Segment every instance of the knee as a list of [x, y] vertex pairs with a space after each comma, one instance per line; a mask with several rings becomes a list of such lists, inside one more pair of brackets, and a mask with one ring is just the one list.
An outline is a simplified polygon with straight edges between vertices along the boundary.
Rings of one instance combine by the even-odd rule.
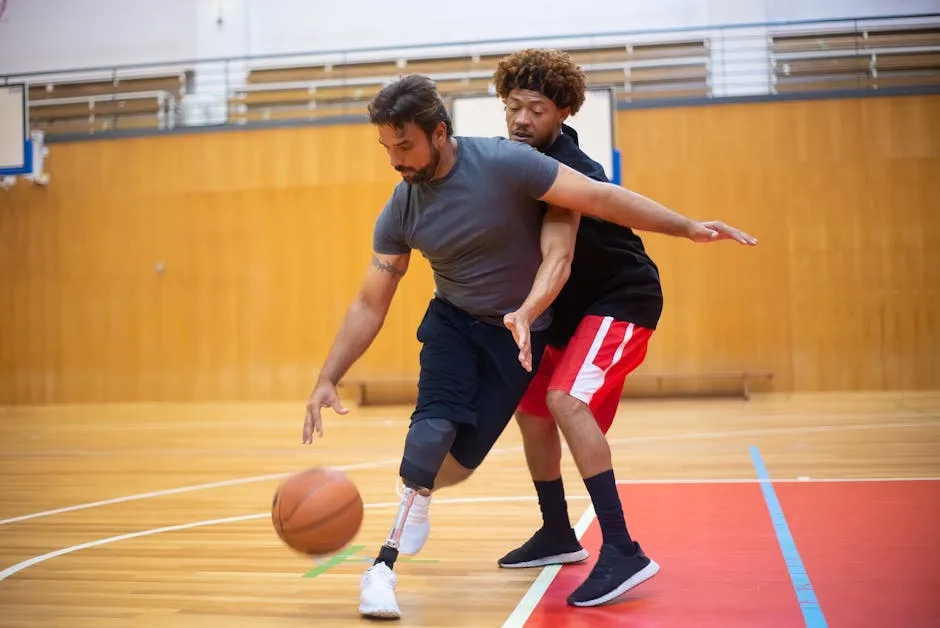
[[575, 413], [587, 406], [582, 401], [560, 390], [548, 390], [546, 397], [546, 403], [557, 423], [562, 424]]
[[436, 477], [456, 437], [456, 426], [450, 421], [443, 419], [424, 419], [413, 423], [406, 437], [404, 453], [400, 469], [400, 475], [405, 483], [412, 488], [430, 489], [434, 487]]

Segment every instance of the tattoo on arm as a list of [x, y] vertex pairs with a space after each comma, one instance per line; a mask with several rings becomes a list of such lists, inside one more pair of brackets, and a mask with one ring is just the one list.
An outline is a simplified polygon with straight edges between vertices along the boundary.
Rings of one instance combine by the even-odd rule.
[[371, 260], [371, 265], [376, 268], [382, 271], [387, 272], [396, 276], [400, 277], [404, 275], [404, 271], [399, 270], [394, 266], [392, 264], [380, 261], [374, 254]]

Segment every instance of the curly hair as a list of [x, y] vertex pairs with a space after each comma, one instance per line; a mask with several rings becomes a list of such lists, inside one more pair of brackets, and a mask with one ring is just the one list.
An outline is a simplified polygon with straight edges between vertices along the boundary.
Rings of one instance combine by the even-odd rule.
[[548, 98], [559, 108], [569, 107], [572, 115], [576, 114], [584, 102], [586, 85], [585, 75], [579, 66], [575, 64], [566, 51], [549, 49], [524, 49], [500, 60], [494, 73], [493, 80], [498, 96], [505, 101], [512, 89], [520, 89], [538, 92]]

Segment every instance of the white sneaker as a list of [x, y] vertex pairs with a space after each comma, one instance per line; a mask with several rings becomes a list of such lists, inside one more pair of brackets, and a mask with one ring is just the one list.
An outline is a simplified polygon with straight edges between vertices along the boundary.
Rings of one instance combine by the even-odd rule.
[[[417, 554], [427, 542], [430, 530], [429, 509], [431, 501], [431, 496], [424, 496], [416, 494], [400, 536], [398, 549], [400, 554], [411, 555]], [[396, 485], [396, 492], [401, 496], [404, 488]]]
[[363, 575], [361, 579], [361, 595], [359, 611], [362, 616], [367, 617], [394, 619], [400, 618], [401, 613], [395, 595], [395, 586], [397, 579], [396, 573], [384, 563], [380, 562], [369, 568]]

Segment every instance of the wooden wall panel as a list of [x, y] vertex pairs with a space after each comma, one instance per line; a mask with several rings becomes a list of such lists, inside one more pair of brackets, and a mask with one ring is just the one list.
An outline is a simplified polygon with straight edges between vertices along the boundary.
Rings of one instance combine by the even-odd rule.
[[[53, 179], [47, 190], [18, 185], [5, 197], [0, 226], [0, 299], [4, 309], [1, 402], [31, 403], [169, 399], [272, 399], [305, 397], [370, 259], [372, 224], [397, 179], [368, 125], [190, 135], [53, 145], [49, 165]], [[384, 332], [356, 369], [358, 374], [383, 376], [415, 371], [417, 350], [414, 329], [433, 288], [426, 262], [418, 258], [403, 283]], [[166, 265], [162, 275], [155, 272], [158, 262]]]
[[940, 226], [940, 97], [910, 97], [748, 104], [620, 112], [617, 143], [624, 153], [624, 183], [698, 218], [721, 217], [751, 231], [762, 243], [752, 251], [699, 247], [657, 236], [645, 238], [663, 269], [667, 307], [644, 369], [660, 371], [713, 371], [727, 368], [773, 370], [778, 390], [936, 389], [940, 384], [940, 266], [935, 253]]
[[[0, 403], [93, 402], [127, 400], [255, 400], [304, 398], [368, 263], [373, 220], [397, 180], [370, 126], [358, 125], [195, 134], [52, 145], [49, 163], [53, 183], [46, 189], [20, 184], [0, 196]], [[643, 372], [696, 373], [744, 369], [772, 370], [777, 390], [937, 388], [940, 384], [940, 285], [938, 200], [940, 196], [940, 100], [937, 96], [732, 105], [619, 112], [618, 131], [626, 184], [697, 218], [720, 217], [752, 231], [762, 243], [751, 251], [727, 244], [703, 246], [653, 235], [644, 237], [663, 273], [667, 307]], [[413, 375], [417, 370], [416, 328], [434, 286], [425, 260], [416, 254], [383, 331], [354, 373], [366, 377]]]

